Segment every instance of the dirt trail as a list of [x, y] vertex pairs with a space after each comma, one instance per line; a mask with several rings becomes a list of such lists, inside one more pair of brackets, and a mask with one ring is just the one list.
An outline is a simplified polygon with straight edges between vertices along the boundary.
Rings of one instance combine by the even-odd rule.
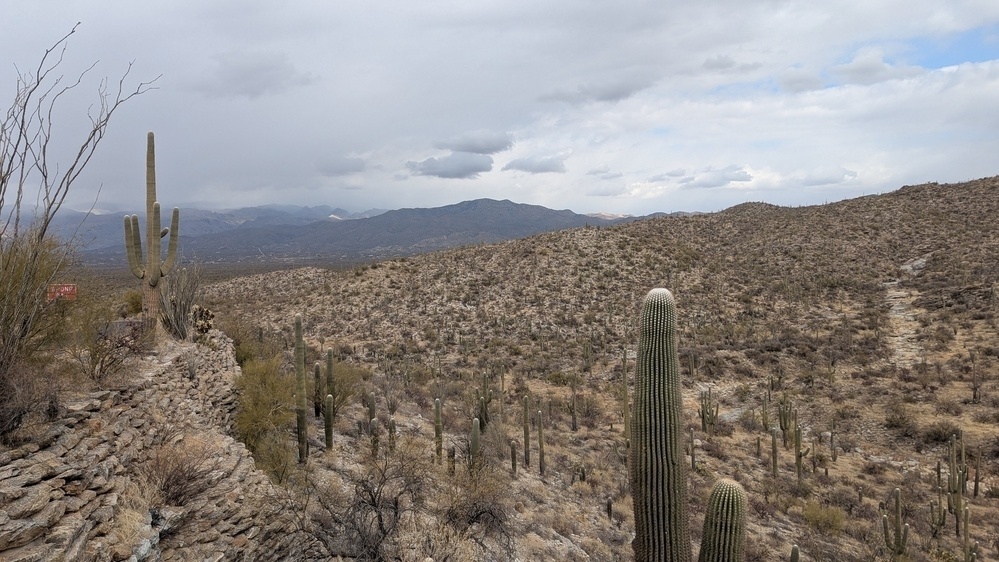
[[886, 290], [886, 302], [891, 306], [888, 314], [889, 330], [887, 337], [888, 344], [892, 350], [892, 361], [900, 367], [911, 367], [921, 361], [924, 355], [924, 349], [917, 339], [919, 325], [912, 303], [918, 295], [906, 289], [899, 288], [898, 280], [882, 283]]

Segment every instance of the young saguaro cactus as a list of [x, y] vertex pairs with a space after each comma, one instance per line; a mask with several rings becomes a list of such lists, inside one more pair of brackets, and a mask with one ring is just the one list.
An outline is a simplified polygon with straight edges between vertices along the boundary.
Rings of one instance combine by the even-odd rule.
[[632, 543], [636, 561], [690, 562], [692, 558], [686, 503], [686, 482], [684, 448], [682, 444], [682, 407], [676, 338], [676, 307], [672, 293], [666, 289], [657, 288], [649, 292], [643, 302], [640, 324], [640, 333], [632, 423], [631, 474], [636, 535]]
[[[143, 312], [146, 318], [158, 322], [160, 302], [160, 291], [159, 280], [170, 272], [176, 263], [179, 223], [179, 208], [173, 208], [170, 228], [161, 229], [160, 205], [156, 198], [154, 133], [150, 131], [147, 135], [146, 171], [146, 258], [143, 264], [142, 245], [137, 215], [124, 216], [125, 251], [130, 269], [137, 278], [143, 280]], [[169, 234], [168, 248], [165, 262], [161, 261], [161, 250], [160, 239]]]
[[714, 484], [708, 503], [707, 513], [705, 517], [702, 541], [698, 562], [737, 562], [743, 560], [746, 519], [746, 506], [748, 502], [746, 492], [739, 483], [728, 479], [720, 479]]

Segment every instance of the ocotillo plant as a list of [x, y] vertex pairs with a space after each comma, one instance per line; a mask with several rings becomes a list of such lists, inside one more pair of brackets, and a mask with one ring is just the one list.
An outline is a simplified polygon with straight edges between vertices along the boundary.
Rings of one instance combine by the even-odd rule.
[[[171, 271], [176, 261], [179, 224], [179, 209], [174, 207], [170, 227], [161, 231], [160, 205], [156, 198], [155, 161], [154, 135], [150, 131], [147, 136], [146, 172], [146, 259], [143, 265], [142, 246], [137, 215], [124, 216], [125, 251], [130, 269], [135, 276], [143, 281], [143, 311], [145, 318], [153, 323], [154, 329], [150, 337], [155, 337], [155, 327], [158, 322], [160, 306], [160, 279]], [[169, 233], [169, 238], [166, 262], [161, 262], [161, 239]]]
[[294, 322], [295, 338], [295, 361], [296, 383], [296, 406], [298, 449], [299, 449], [298, 462], [302, 464], [306, 463], [308, 455], [307, 425], [306, 414], [306, 403], [305, 345], [303, 333], [302, 319], [300, 314], [296, 314]]
[[632, 543], [636, 562], [658, 561], [675, 562], [689, 562], [692, 557], [686, 503], [686, 480], [682, 434], [682, 408], [676, 340], [676, 308], [672, 293], [665, 289], [652, 289], [644, 299], [641, 316], [634, 410], [632, 420], [631, 474], [636, 535]]
[[739, 562], [743, 559], [746, 518], [746, 506], [748, 502], [745, 490], [740, 484], [732, 480], [722, 479], [716, 482], [711, 493], [704, 522], [703, 535], [698, 562]]

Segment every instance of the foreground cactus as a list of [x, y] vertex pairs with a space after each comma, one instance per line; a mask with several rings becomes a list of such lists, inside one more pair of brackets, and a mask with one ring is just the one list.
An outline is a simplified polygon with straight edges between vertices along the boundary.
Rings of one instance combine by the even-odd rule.
[[[146, 319], [152, 321], [155, 326], [158, 321], [160, 306], [160, 291], [159, 280], [170, 272], [176, 263], [179, 223], [179, 208], [173, 208], [170, 228], [161, 230], [160, 205], [156, 198], [154, 135], [150, 131], [147, 136], [146, 181], [146, 238], [147, 256], [143, 266], [142, 245], [137, 215], [124, 216], [125, 251], [130, 269], [136, 277], [145, 281], [143, 285], [143, 313]], [[161, 263], [161, 238], [170, 234], [166, 261]], [[155, 337], [155, 328], [150, 336]]]
[[682, 444], [682, 404], [676, 343], [676, 310], [673, 295], [667, 289], [652, 289], [644, 299], [640, 323], [640, 333], [631, 434], [631, 477], [634, 501], [636, 536], [632, 543], [636, 562], [656, 561], [689, 562], [692, 556], [686, 507], [686, 481], [684, 451]]
[[721, 479], [715, 483], [710, 496], [704, 523], [702, 542], [698, 562], [737, 562], [743, 560], [746, 519], [747, 496], [742, 486], [733, 480]]

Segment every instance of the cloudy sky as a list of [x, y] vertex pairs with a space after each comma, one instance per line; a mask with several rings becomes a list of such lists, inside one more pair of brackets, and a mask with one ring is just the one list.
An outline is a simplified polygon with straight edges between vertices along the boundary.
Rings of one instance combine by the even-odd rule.
[[822, 203], [929, 181], [952, 182], [999, 174], [999, 3], [994, 0], [849, 0], [803, 1], [737, 0], [622, 2], [586, 0], [364, 1], [332, 0], [280, 2], [254, 0], [88, 1], [4, 1], [0, 32], [0, 106], [10, 105], [16, 72], [34, 66], [45, 49], [80, 22], [60, 68], [68, 77], [98, 61], [75, 96], [65, 99], [54, 131], [60, 138], [77, 139], [101, 76], [116, 81], [131, 61], [130, 83], [156, 78], [156, 89], [128, 102], [114, 118], [104, 144], [71, 195], [70, 207], [88, 208], [101, 187], [97, 208], [118, 210], [142, 205], [145, 132], [156, 132], [159, 197], [163, 205], [227, 208], [270, 203], [327, 204], [352, 210], [436, 206], [484, 197], [590, 212], [642, 214], [658, 211], [715, 210], [750, 200], [789, 205]]

